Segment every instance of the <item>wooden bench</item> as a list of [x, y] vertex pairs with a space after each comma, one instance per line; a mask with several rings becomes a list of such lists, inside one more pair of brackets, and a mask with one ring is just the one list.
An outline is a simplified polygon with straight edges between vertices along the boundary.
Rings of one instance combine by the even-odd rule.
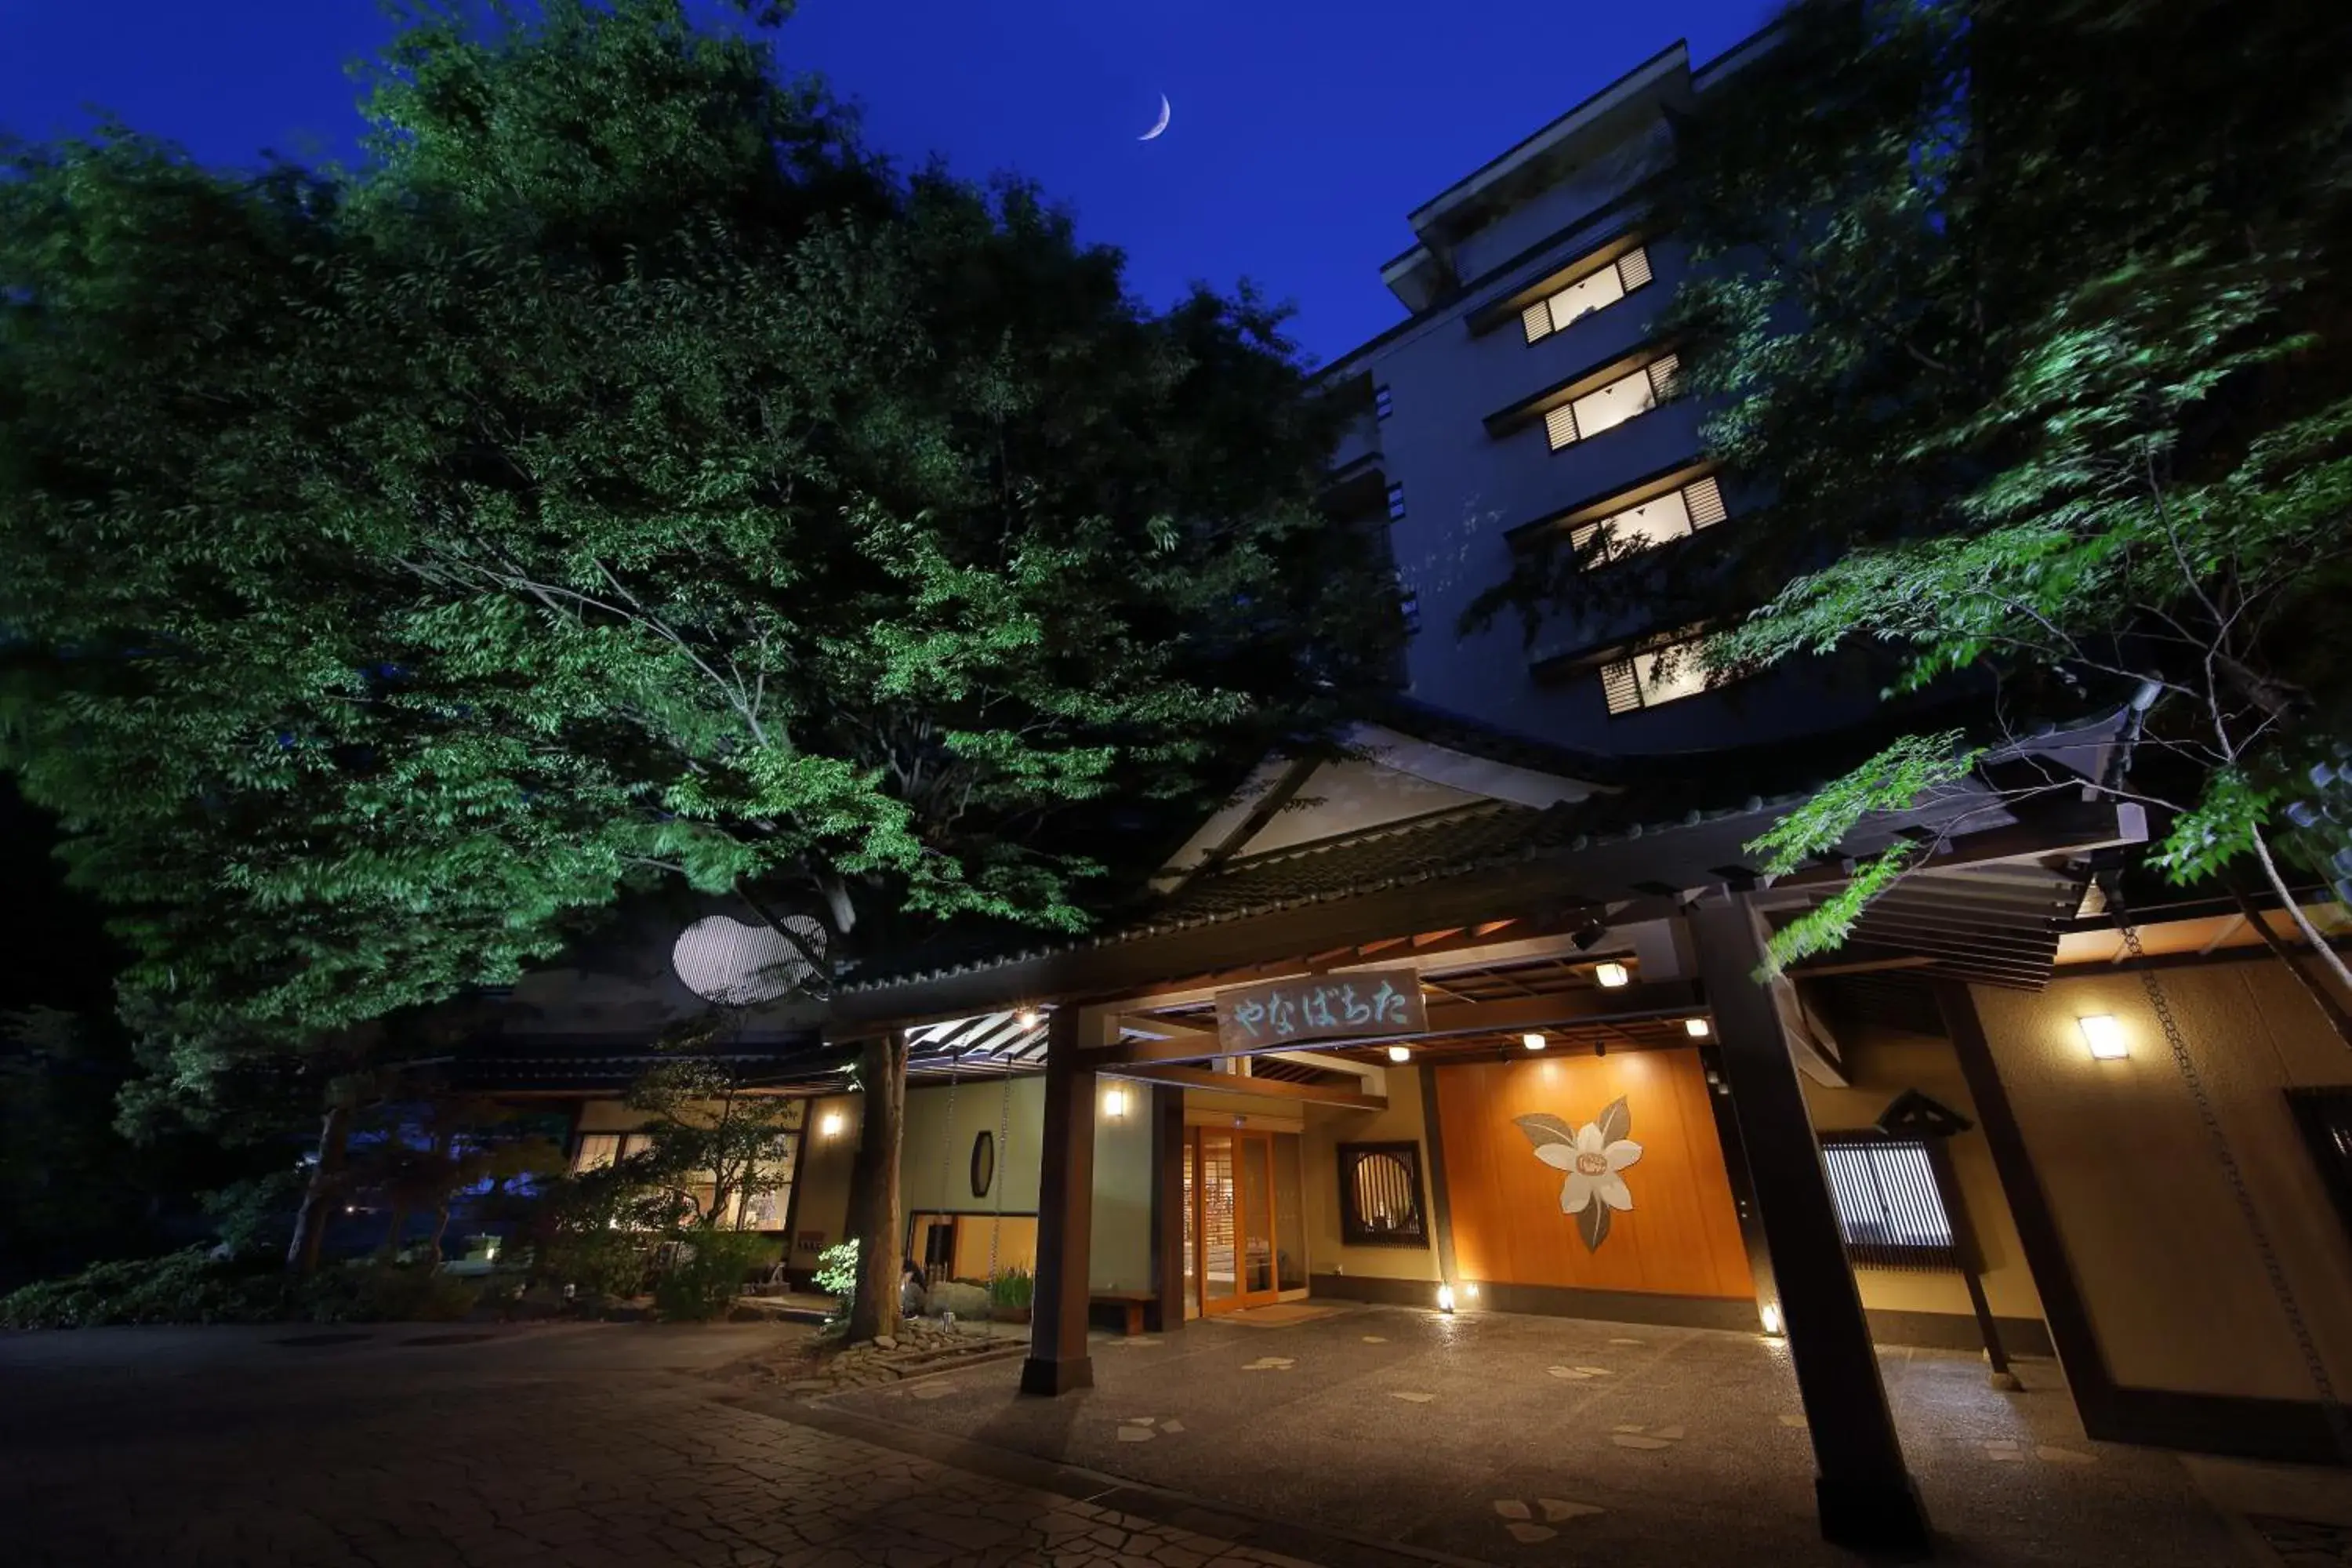
[[1119, 1310], [1121, 1316], [1123, 1337], [1136, 1337], [1144, 1331], [1146, 1309], [1157, 1305], [1159, 1298], [1156, 1292], [1149, 1290], [1108, 1290], [1090, 1293], [1089, 1307], [1107, 1307]]

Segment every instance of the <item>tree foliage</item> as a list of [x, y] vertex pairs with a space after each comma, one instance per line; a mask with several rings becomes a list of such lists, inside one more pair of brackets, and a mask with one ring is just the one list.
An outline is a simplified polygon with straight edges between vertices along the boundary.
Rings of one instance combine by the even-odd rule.
[[888, 167], [819, 85], [783, 79], [771, 39], [689, 23], [677, 0], [548, 0], [483, 28], [419, 7], [368, 73], [368, 157], [355, 169], [212, 170], [118, 125], [79, 142], [10, 148], [0, 188], [0, 762], [67, 821], [74, 879], [120, 906], [171, 1092], [194, 1096], [234, 1065], [518, 974], [624, 892], [669, 880], [823, 917], [834, 958], [961, 917], [1078, 928], [1118, 807], [1199, 797], [1269, 744], [1316, 733], [1383, 664], [1394, 600], [1362, 539], [1327, 525], [1314, 502], [1332, 426], [1265, 302], [1202, 289], [1162, 312], [1127, 294], [1117, 253], [1087, 245], [1034, 188]]
[[[1671, 308], [1691, 389], [1712, 400], [1706, 445], [1759, 499], [1724, 528], [1628, 571], [1555, 559], [1531, 590], [1551, 603], [1635, 595], [1718, 627], [1705, 657], [1723, 671], [1859, 647], [1883, 658], [1890, 694], [1977, 683], [1997, 693], [1998, 725], [2132, 709], [2141, 763], [2104, 784], [2169, 814], [2160, 863], [2183, 880], [2267, 847], [2346, 725], [2344, 597], [2352, 552], [2352, 360], [2343, 350], [2352, 178], [2352, 69], [2340, 19], [2326, 6], [2234, 7], [2216, 0], [1944, 0], [1911, 6], [1801, 0], [1766, 48], [1724, 76], [1684, 120], [1656, 221], [1692, 250], [1696, 273]], [[1910, 805], [1913, 779], [1880, 758], [1828, 793], [1775, 842], [1850, 817], [1858, 788], [1884, 810]], [[2311, 858], [2345, 847], [2312, 811]]]

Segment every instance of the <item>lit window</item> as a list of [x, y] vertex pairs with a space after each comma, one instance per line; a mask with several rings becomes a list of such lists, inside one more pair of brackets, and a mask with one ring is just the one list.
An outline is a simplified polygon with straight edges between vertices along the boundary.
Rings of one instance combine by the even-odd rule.
[[1377, 419], [1385, 420], [1392, 415], [1393, 409], [1392, 393], [1389, 387], [1384, 385], [1375, 388], [1375, 414]]
[[605, 1168], [614, 1163], [619, 1156], [621, 1139], [619, 1134], [584, 1134], [580, 1137], [573, 1162], [573, 1170], [577, 1174]]
[[1522, 322], [1527, 341], [1531, 343], [1562, 330], [1580, 318], [1608, 306], [1651, 281], [1652, 274], [1645, 248], [1638, 247], [1614, 261], [1522, 310]]
[[1599, 564], [1687, 535], [1724, 520], [1727, 515], [1717, 480], [1711, 475], [1637, 505], [1614, 511], [1578, 527], [1571, 535], [1571, 544], [1580, 557], [1605, 528], [1609, 532], [1610, 547]]
[[1674, 394], [1678, 364], [1678, 356], [1668, 354], [1548, 412], [1545, 422], [1549, 443], [1554, 451], [1593, 437], [1653, 408]]
[[1406, 633], [1410, 635], [1417, 632], [1419, 625], [1417, 591], [1405, 583], [1400, 574], [1397, 579], [1398, 603]]
[[1403, 518], [1406, 513], [1404, 488], [1401, 482], [1391, 484], [1387, 489], [1386, 496], [1389, 519], [1392, 521]]
[[1427, 1247], [1429, 1238], [1421, 1197], [1419, 1145], [1411, 1142], [1338, 1145], [1342, 1238], [1348, 1244]]
[[1601, 673], [1608, 710], [1613, 716], [1652, 707], [1698, 694], [1709, 689], [1706, 668], [1699, 656], [1699, 639], [1693, 637], [1637, 653], [1625, 659], [1603, 665]]
[[1856, 1264], [1898, 1267], [1949, 1263], [1957, 1259], [1956, 1240], [1931, 1156], [1925, 1142], [1864, 1134], [1830, 1134], [1822, 1138], [1824, 1164], [1843, 1240]]

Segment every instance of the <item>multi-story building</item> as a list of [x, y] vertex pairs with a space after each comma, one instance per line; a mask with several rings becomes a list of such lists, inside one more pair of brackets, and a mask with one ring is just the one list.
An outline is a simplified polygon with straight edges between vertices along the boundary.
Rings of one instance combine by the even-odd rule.
[[1669, 111], [1687, 110], [1747, 56], [1738, 49], [1696, 71], [1677, 44], [1412, 211], [1413, 247], [1383, 266], [1383, 279], [1412, 316], [1328, 367], [1326, 384], [1361, 410], [1338, 458], [1337, 503], [1354, 517], [1384, 518], [1413, 637], [1404, 683], [1412, 700], [1459, 717], [1602, 756], [1713, 749], [1850, 725], [1868, 710], [1870, 693], [1796, 666], [1710, 690], [1696, 661], [1660, 657], [1686, 630], [1635, 613], [1609, 625], [1555, 616], [1529, 643], [1512, 615], [1466, 637], [1455, 635], [1465, 612], [1546, 541], [1580, 541], [1605, 521], [1622, 555], [1738, 522], [1755, 478], [1718, 472], [1701, 449], [1699, 406], [1675, 395], [1680, 355], [1662, 320], [1689, 262], [1684, 245], [1652, 224], [1644, 196], [1673, 157]]

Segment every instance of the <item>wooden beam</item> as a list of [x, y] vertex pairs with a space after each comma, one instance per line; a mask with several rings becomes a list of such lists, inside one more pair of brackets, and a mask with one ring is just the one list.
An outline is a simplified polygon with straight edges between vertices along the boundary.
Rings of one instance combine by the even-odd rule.
[[1895, 956], [1790, 968], [1786, 972], [1792, 980], [1933, 967], [1940, 962], [1937, 958], [1921, 954], [1906, 954]]
[[[1334, 1050], [1459, 1036], [1696, 1014], [1706, 1010], [1698, 987], [1688, 982], [1678, 981], [1630, 985], [1614, 989], [1590, 989], [1498, 1002], [1436, 1004], [1427, 1007], [1428, 1028], [1419, 1035], [1311, 1042], [1318, 1050]], [[1182, 1062], [1274, 1053], [1295, 1048], [1276, 1040], [1239, 1051], [1222, 1047], [1213, 1030], [1175, 1038], [1124, 1041], [1083, 1054], [1095, 1070], [1111, 1070], [1130, 1065]]]
[[[1966, 865], [2032, 858], [2061, 853], [2086, 853], [2101, 848], [2145, 842], [2148, 835], [2145, 809], [2135, 803], [2096, 803], [2078, 805], [1954, 840], [1916, 866], [1923, 873]], [[1780, 877], [1757, 894], [1759, 906], [1777, 903], [1777, 895], [1788, 890], [1845, 883], [1852, 876], [1842, 865], [1825, 865]]]
[[1278, 1079], [1245, 1078], [1193, 1068], [1171, 1065], [1120, 1068], [1118, 1076], [1166, 1084], [1328, 1105], [1354, 1110], [1381, 1110], [1389, 1108], [1389, 1098]]
[[1129, 1029], [1180, 1039], [1200, 1037], [1213, 1040], [1218, 1037], [1213, 1022], [1203, 1023], [1189, 1019], [1133, 1014], [1113, 1016], [1110, 1021], [1115, 1028], [1122, 1030]]

